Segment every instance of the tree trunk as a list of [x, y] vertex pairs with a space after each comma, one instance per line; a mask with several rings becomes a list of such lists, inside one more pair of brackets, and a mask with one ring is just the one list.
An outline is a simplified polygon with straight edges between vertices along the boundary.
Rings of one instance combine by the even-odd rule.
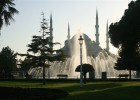
[[86, 73], [83, 73], [84, 79], [84, 83], [86, 83]]
[[45, 66], [43, 66], [43, 85], [45, 85], [46, 84], [45, 79]]
[[131, 70], [129, 70], [129, 78], [131, 81]]

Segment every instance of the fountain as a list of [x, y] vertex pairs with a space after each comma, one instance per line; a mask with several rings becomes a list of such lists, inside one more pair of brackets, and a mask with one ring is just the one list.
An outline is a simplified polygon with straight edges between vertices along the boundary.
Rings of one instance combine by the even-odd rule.
[[[86, 34], [82, 34], [84, 39], [84, 41], [82, 46], [83, 50], [82, 57], [83, 63], [87, 63], [93, 65], [93, 67], [95, 70], [94, 75], [95, 73], [95, 78], [101, 78], [102, 72], [106, 72], [107, 73], [107, 77], [117, 77], [119, 73], [118, 71], [114, 69], [114, 65], [116, 61], [117, 57], [116, 55], [112, 54], [109, 52], [101, 48], [95, 41], [91, 41], [91, 40]], [[80, 48], [78, 39], [80, 36], [80, 34], [77, 34], [73, 36], [72, 39], [66, 40], [65, 42], [65, 46], [61, 49], [63, 50], [65, 55], [66, 55], [66, 60], [64, 61], [55, 61], [52, 63], [50, 63], [50, 68], [46, 68], [46, 77], [57, 77], [58, 74], [67, 74], [69, 78], [78, 78], [80, 77], [80, 73], [79, 72], [75, 72], [76, 67], [80, 64]], [[32, 75], [35, 78], [41, 78], [42, 76], [42, 68], [40, 67], [36, 67], [38, 68], [31, 68], [28, 73]]]
[[[78, 39], [79, 39], [80, 35], [82, 35], [82, 36], [84, 39], [82, 47], [82, 59], [83, 63], [91, 64], [93, 67], [95, 71], [94, 73], [93, 72], [89, 73], [89, 77], [94, 75], [96, 79], [97, 78], [101, 78], [103, 73], [106, 73], [107, 77], [118, 77], [119, 74], [124, 73], [128, 73], [128, 71], [118, 71], [114, 69], [115, 62], [117, 61], [117, 55], [115, 55], [109, 52], [109, 45], [108, 26], [108, 21], [107, 24], [106, 31], [107, 41], [106, 39], [107, 46], [106, 50], [101, 48], [99, 45], [99, 26], [98, 12], [96, 9], [96, 23], [95, 27], [96, 31], [95, 35], [96, 39], [96, 43], [95, 41], [91, 41], [91, 39], [85, 34], [80, 34], [80, 31], [79, 33], [75, 35], [70, 39], [70, 28], [68, 23], [68, 38], [65, 42], [65, 44], [63, 48], [62, 49], [64, 53], [66, 56], [66, 60], [64, 61], [54, 61], [53, 63], [47, 62], [51, 65], [50, 68], [46, 68], [46, 77], [51, 78], [55, 77], [56, 78], [58, 74], [61, 74], [68, 75], [68, 78], [78, 78], [80, 77], [80, 73], [79, 72], [75, 72], [76, 67], [79, 65], [80, 65], [80, 47]], [[35, 67], [37, 68], [32, 68], [27, 72], [35, 78], [42, 78], [42, 67]], [[52, 18], [49, 19], [51, 19], [50, 21], [51, 29], [52, 27]], [[51, 32], [52, 34], [52, 29]]]
[[[101, 48], [101, 47], [96, 44], [96, 42], [92, 41], [91, 40], [86, 34], [82, 34], [84, 39], [83, 46], [82, 45], [83, 51], [82, 56], [83, 60], [82, 58], [83, 63], [87, 63], [92, 64], [95, 70], [95, 76], [96, 78], [101, 77], [101, 73], [103, 72], [107, 72], [109, 78], [110, 77], [116, 76], [117, 71], [113, 68], [117, 57], [114, 55], [110, 53], [109, 53]], [[76, 34], [71, 40], [66, 40], [65, 42], [65, 46], [63, 48], [64, 53], [67, 55], [66, 61], [62, 62], [54, 62], [54, 66], [53, 64], [50, 69], [51, 75], [52, 77], [54, 74], [54, 78], [57, 74], [68, 74], [69, 77], [79, 77], [79, 73], [77, 72], [75, 72], [76, 67], [80, 64], [80, 48], [78, 39], [80, 36], [80, 34]]]

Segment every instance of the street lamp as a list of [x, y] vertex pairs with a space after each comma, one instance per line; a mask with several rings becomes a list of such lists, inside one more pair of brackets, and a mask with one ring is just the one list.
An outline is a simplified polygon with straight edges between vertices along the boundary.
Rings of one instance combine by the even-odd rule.
[[83, 78], [82, 65], [82, 48], [83, 40], [84, 40], [80, 34], [80, 38], [77, 40], [79, 40], [80, 48], [80, 84], [82, 88], [83, 82]]

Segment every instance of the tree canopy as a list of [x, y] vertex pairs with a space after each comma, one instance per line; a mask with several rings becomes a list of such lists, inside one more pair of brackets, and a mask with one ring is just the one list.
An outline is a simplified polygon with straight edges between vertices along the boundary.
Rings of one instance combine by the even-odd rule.
[[[83, 73], [85, 73], [89, 72], [94, 71], [94, 69], [92, 65], [88, 64], [82, 64], [82, 69]], [[75, 70], [76, 72], [80, 72], [80, 69], [81, 65], [78, 65], [76, 69]]]
[[[44, 62], [49, 61], [51, 62], [54, 61], [58, 60], [56, 61], [60, 61], [64, 60], [64, 59], [63, 55], [62, 50], [54, 50], [51, 48], [50, 48], [49, 44], [50, 44], [49, 40], [49, 36], [44, 38], [43, 40], [42, 36], [33, 36], [32, 43], [28, 45], [29, 49], [28, 50], [28, 54], [26, 54], [27, 58], [31, 60], [30, 62], [30, 66], [31, 65], [34, 67], [44, 66], [48, 67], [50, 65], [46, 65], [48, 64]], [[57, 52], [57, 54], [52, 54], [55, 52]], [[53, 45], [57, 44], [58, 43], [53, 43]], [[22, 55], [21, 53], [20, 55]]]
[[14, 8], [15, 4], [14, 3], [13, 4], [14, 0], [0, 0], [0, 31], [4, 23], [7, 25], [10, 25], [10, 20], [13, 20], [14, 21], [13, 15], [16, 14], [20, 13], [19, 12], [18, 10]]
[[[84, 78], [85, 81], [86, 79], [86, 73], [89, 72], [95, 71], [92, 65], [88, 64], [82, 64], [82, 70]], [[75, 70], [76, 72], [80, 72], [81, 65], [78, 65], [76, 69]]]
[[14, 51], [11, 50], [10, 47], [6, 46], [8, 47], [4, 47], [0, 53], [0, 73], [3, 74], [4, 77], [6, 78], [10, 78], [11, 76], [12, 70], [13, 72], [16, 68], [16, 53], [15, 55]]
[[125, 10], [124, 14], [119, 22], [113, 23], [110, 25], [109, 30], [109, 34], [111, 41], [111, 42], [115, 47], [119, 48], [119, 53], [120, 59], [119, 57], [116, 66], [117, 69], [131, 69], [136, 70], [140, 69], [140, 63], [139, 65], [140, 59], [140, 0], [135, 0], [137, 1], [131, 1], [128, 5], [128, 9]]

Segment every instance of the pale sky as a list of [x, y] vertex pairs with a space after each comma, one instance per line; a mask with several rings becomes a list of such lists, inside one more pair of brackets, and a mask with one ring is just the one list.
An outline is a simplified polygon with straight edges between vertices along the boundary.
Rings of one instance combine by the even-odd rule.
[[[16, 4], [15, 8], [20, 12], [19, 14], [14, 16], [15, 22], [12, 22], [10, 26], [6, 27], [4, 26], [2, 29], [0, 39], [0, 50], [4, 47], [8, 46], [13, 50], [16, 52], [22, 53], [26, 53], [27, 49], [27, 44], [31, 44], [32, 36], [35, 35], [42, 34], [38, 32], [40, 29], [40, 24], [42, 16], [41, 17], [41, 12], [45, 12], [45, 18], [49, 20], [50, 16], [51, 12], [52, 13], [53, 23], [53, 32], [54, 40], [55, 42], [59, 42], [63, 45], [60, 47], [64, 47], [64, 42], [67, 38], [67, 33], [68, 21], [70, 25], [71, 38], [80, 29], [81, 32], [87, 34], [91, 39], [95, 41], [95, 25], [96, 9], [98, 9], [99, 25], [99, 30], [100, 38], [99, 36], [100, 45], [103, 49], [106, 48], [106, 42], [105, 44], [106, 38], [106, 24], [108, 19], [109, 26], [112, 22], [117, 22], [120, 20], [124, 13], [124, 12], [126, 8], [127, 10], [129, 2], [133, 0], [15, 0], [14, 3]], [[118, 50], [115, 48], [110, 44], [110, 52], [111, 52], [116, 54]]]

